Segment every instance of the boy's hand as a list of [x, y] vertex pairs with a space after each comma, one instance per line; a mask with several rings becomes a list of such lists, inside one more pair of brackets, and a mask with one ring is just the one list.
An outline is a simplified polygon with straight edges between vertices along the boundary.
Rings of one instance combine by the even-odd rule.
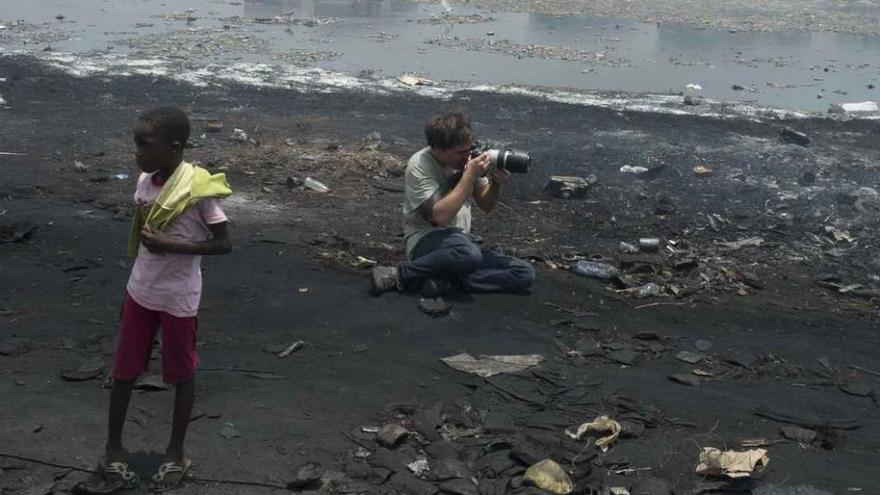
[[174, 243], [174, 239], [160, 231], [154, 229], [148, 225], [145, 225], [140, 232], [140, 242], [152, 253], [161, 253], [170, 251]]

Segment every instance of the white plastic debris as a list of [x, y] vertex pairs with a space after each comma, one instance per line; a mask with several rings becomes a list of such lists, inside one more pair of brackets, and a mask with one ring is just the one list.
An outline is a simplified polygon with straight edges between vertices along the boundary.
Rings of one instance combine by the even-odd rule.
[[314, 191], [321, 193], [325, 193], [329, 191], [328, 187], [322, 183], [307, 176], [303, 183], [305, 187]]
[[693, 83], [691, 83], [686, 85], [686, 89], [693, 91], [700, 91], [703, 89], [701, 85]]
[[246, 132], [245, 131], [241, 129], [235, 128], [233, 131], [233, 140], [237, 141], [238, 142], [245, 142], [248, 140], [248, 136]]
[[5, 106], [7, 105], [7, 101], [4, 99], [2, 95], [0, 95], [0, 106]]
[[830, 111], [836, 113], [848, 113], [871, 112], [876, 112], [880, 111], [880, 105], [874, 101], [863, 101], [865, 102], [860, 102], [836, 104], [832, 104]]
[[129, 178], [129, 174], [125, 173], [114, 174], [114, 178], [118, 180], [124, 180]]
[[624, 173], [641, 174], [648, 172], [649, 170], [648, 168], [640, 166], [632, 166], [626, 165], [620, 168], [620, 172]]
[[420, 476], [428, 472], [430, 469], [427, 458], [421, 458], [411, 463], [407, 464], [407, 468], [414, 474], [417, 476]]

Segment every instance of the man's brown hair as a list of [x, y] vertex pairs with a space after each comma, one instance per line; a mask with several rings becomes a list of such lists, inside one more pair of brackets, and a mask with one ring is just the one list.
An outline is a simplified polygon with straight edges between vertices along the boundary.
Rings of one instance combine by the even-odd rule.
[[427, 140], [427, 144], [431, 147], [446, 150], [458, 146], [471, 143], [473, 138], [470, 117], [464, 114], [456, 112], [451, 112], [435, 116], [425, 125], [425, 135]]

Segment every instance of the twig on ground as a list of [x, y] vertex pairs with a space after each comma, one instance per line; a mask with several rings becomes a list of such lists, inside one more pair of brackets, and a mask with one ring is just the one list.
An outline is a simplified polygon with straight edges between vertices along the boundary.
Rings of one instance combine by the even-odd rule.
[[0, 152], [0, 155], [5, 156], [28, 156], [28, 155], [24, 153], [8, 152]]
[[880, 377], [880, 372], [879, 372], [864, 368], [854, 365], [849, 365], [848, 367], [857, 371], [858, 371], [876, 376]]
[[650, 307], [661, 306], [667, 306], [665, 305], [674, 306], [679, 306], [689, 304], [687, 303], [672, 303], [656, 302], [658, 303], [653, 303], [637, 306], [633, 309], [641, 309]]
[[237, 485], [263, 487], [276, 489], [287, 490], [287, 486], [264, 482], [241, 480], [236, 480], [217, 478], [193, 477], [188, 477], [189, 480], [199, 483], [213, 483]]
[[76, 466], [70, 465], [24, 456], [0, 452], [0, 457], [3, 457], [13, 459], [54, 467], [73, 470], [93, 474], [97, 471]]

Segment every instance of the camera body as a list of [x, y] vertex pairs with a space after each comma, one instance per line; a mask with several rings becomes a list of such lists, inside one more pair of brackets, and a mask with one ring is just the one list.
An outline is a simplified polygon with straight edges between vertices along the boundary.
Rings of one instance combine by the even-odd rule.
[[487, 146], [482, 146], [479, 142], [475, 142], [471, 148], [471, 158], [474, 158], [483, 153], [488, 153], [491, 160], [491, 168], [496, 168], [500, 170], [505, 170], [511, 173], [523, 174], [528, 173], [531, 163], [531, 157], [529, 153], [512, 150], [508, 150], [492, 149]]

